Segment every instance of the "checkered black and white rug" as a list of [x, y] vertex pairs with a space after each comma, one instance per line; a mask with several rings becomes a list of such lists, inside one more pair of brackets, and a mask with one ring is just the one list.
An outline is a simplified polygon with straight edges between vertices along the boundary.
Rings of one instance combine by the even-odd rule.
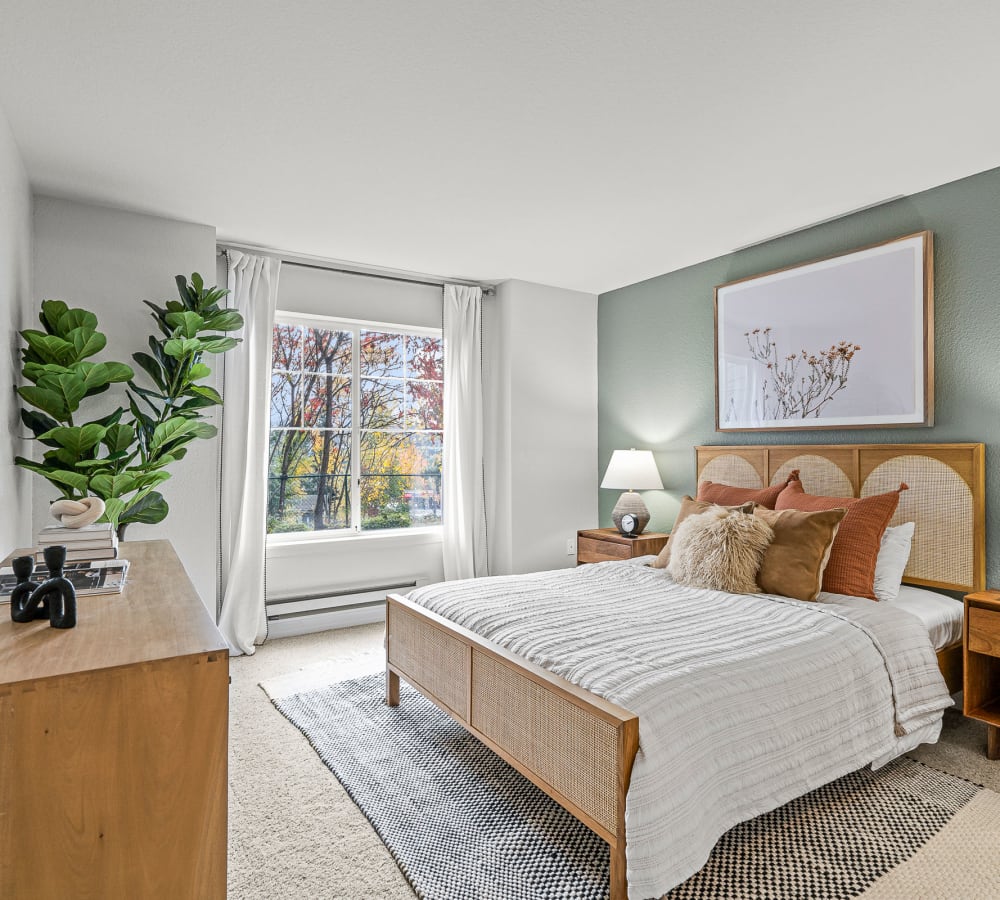
[[[383, 676], [368, 676], [274, 700], [275, 706], [301, 731], [375, 828], [420, 899], [433, 900], [594, 900], [607, 897], [608, 857], [606, 845], [547, 796], [405, 683], [400, 707], [391, 709], [383, 704]], [[667, 895], [672, 900], [835, 900], [857, 896], [881, 876], [910, 857], [979, 791], [978, 786], [903, 758], [877, 772], [861, 770], [729, 831], [720, 841], [703, 870]]]

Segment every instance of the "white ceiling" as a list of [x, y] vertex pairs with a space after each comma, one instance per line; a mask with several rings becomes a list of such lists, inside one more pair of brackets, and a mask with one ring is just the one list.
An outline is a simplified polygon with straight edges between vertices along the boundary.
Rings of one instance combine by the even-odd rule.
[[363, 263], [483, 280], [510, 277], [596, 292], [632, 283], [888, 197], [913, 192], [999, 165], [1000, 5], [993, 0], [838, 0], [630, 2], [436, 0], [311, 0], [282, 4], [267, 0], [175, 0], [168, 2], [5, 0], [0, 18], [0, 104], [9, 119], [36, 190], [216, 225], [220, 237]]

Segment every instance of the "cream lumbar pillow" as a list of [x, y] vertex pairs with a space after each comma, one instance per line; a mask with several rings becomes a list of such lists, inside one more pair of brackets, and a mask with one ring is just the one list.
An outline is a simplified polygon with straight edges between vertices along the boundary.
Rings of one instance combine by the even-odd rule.
[[670, 562], [667, 571], [676, 582], [694, 587], [705, 588], [740, 594], [758, 593], [756, 580], [765, 553], [774, 537], [774, 531], [763, 519], [743, 512], [714, 507], [705, 512], [690, 516], [672, 533], [670, 542], [672, 547]]

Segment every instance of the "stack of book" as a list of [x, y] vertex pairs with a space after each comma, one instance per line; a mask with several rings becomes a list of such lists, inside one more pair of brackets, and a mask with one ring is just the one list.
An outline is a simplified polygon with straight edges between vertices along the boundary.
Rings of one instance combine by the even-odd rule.
[[[105, 560], [68, 562], [65, 566], [63, 575], [73, 584], [77, 597], [105, 594], [117, 594], [123, 591], [130, 562], [122, 558]], [[11, 566], [0, 568], [0, 603], [9, 602], [11, 593], [18, 583]], [[32, 579], [35, 583], [41, 583], [50, 576], [44, 564], [35, 568]]]
[[47, 546], [62, 545], [67, 549], [66, 562], [116, 559], [118, 555], [118, 537], [110, 523], [95, 523], [78, 528], [69, 528], [58, 525], [49, 526], [41, 530], [38, 537], [37, 563], [44, 563], [44, 551]]

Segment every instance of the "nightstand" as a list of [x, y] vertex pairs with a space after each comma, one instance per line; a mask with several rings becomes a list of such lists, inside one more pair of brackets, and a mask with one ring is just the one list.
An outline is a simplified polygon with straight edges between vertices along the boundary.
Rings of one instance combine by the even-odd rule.
[[577, 565], [608, 561], [625, 560], [649, 554], [656, 555], [666, 545], [670, 534], [645, 532], [634, 538], [626, 537], [620, 534], [616, 528], [604, 528], [602, 529], [582, 530], [577, 532]]
[[1000, 591], [984, 591], [965, 595], [964, 642], [964, 716], [988, 723], [987, 757], [992, 760], [1000, 759]]

